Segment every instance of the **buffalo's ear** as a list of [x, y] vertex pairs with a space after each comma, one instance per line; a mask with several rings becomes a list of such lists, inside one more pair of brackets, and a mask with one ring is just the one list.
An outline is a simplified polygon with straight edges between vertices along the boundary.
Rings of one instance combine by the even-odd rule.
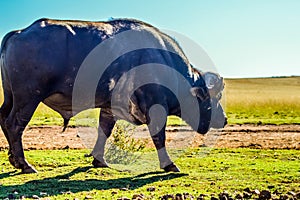
[[192, 87], [190, 90], [190, 91], [192, 95], [193, 96], [198, 98], [202, 101], [207, 100], [205, 99], [209, 98], [209, 94], [207, 90], [208, 89], [205, 89], [201, 87]]

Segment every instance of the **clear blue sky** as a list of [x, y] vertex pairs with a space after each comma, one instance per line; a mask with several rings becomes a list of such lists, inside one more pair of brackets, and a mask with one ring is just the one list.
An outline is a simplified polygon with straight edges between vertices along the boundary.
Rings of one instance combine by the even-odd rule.
[[0, 39], [11, 30], [24, 28], [38, 18], [45, 17], [62, 19], [101, 20], [106, 20], [111, 17], [115, 18], [122, 17], [136, 18], [150, 23], [162, 29], [169, 29], [184, 34], [202, 46], [215, 63], [219, 72], [225, 77], [262, 77], [289, 75], [300, 75], [300, 1], [296, 0], [189, 0], [153, 0], [149, 1], [135, 0], [118, 1], [88, 0], [83, 1], [75, 0], [1, 0], [0, 5]]

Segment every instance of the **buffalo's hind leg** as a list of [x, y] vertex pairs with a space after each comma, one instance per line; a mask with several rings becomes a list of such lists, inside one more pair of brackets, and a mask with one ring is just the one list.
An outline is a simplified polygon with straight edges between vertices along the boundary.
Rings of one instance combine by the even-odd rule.
[[[14, 102], [13, 108], [4, 123], [7, 133], [7, 138], [9, 142], [10, 147], [9, 158], [10, 163], [15, 167], [22, 170], [22, 173], [34, 173], [38, 172], [26, 161], [24, 154], [23, 146], [22, 141], [22, 135], [25, 128], [29, 122], [32, 116], [40, 101], [36, 100], [34, 98], [21, 98], [13, 98], [19, 100]], [[28, 99], [25, 102], [24, 99]]]
[[4, 88], [4, 101], [0, 109], [0, 124], [3, 132], [8, 142], [9, 146], [9, 150], [8, 154], [10, 155], [11, 154], [10, 143], [8, 135], [8, 132], [6, 126], [5, 127], [5, 122], [12, 109], [13, 105], [13, 101], [12, 94], [9, 90], [5, 90]]
[[108, 138], [111, 134], [113, 128], [116, 122], [116, 121], [113, 116], [110, 109], [101, 109], [100, 114], [98, 132], [98, 137], [94, 147], [91, 153], [91, 154], [94, 158], [94, 159], [92, 163], [94, 167], [108, 167], [108, 165], [105, 160], [104, 157], [105, 144]]

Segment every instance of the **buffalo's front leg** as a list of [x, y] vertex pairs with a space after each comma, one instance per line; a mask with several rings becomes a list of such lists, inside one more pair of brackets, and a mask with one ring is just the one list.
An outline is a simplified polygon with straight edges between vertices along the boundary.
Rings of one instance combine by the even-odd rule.
[[160, 164], [160, 168], [165, 170], [167, 172], [178, 172], [180, 171], [178, 167], [173, 163], [168, 154], [165, 146], [165, 142], [166, 138], [165, 131], [166, 125], [162, 126], [164, 127], [159, 127], [159, 125], [151, 123], [151, 124], [148, 125], [148, 128], [151, 135], [151, 137], [157, 150], [159, 160]]
[[110, 109], [101, 109], [100, 114], [98, 132], [98, 137], [94, 147], [91, 153], [91, 154], [94, 158], [93, 162], [92, 163], [94, 167], [108, 167], [108, 166], [104, 158], [104, 156], [105, 144], [108, 138], [111, 134], [113, 128], [116, 122], [116, 121], [113, 116]]

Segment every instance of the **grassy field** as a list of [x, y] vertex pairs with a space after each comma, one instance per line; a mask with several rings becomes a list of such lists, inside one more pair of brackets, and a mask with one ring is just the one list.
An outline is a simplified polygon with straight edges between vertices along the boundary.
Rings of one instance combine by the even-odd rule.
[[[225, 79], [225, 90], [223, 102], [224, 107], [228, 116], [229, 124], [242, 124], [246, 123], [259, 124], [300, 124], [300, 77], [288, 77], [284, 78], [263, 78], [241, 79]], [[60, 115], [43, 104], [41, 103], [29, 125], [61, 125], [63, 121]], [[71, 125], [77, 125], [86, 126], [97, 125], [97, 118], [99, 114], [99, 109], [81, 112], [77, 117], [71, 120]], [[181, 125], [185, 123], [178, 118], [171, 116], [168, 121], [168, 125]], [[0, 100], [2, 103], [3, 96], [0, 94]]]
[[266, 78], [244, 79], [226, 79], [226, 112], [229, 118], [229, 124], [242, 124], [246, 123], [263, 124], [300, 124], [300, 77], [288, 77], [286, 78]]
[[[181, 173], [165, 173], [159, 170], [157, 165], [150, 168], [145, 168], [144, 165], [148, 165], [158, 159], [150, 152], [146, 150], [145, 154], [149, 153], [148, 160], [147, 159], [142, 163], [137, 163], [127, 166], [127, 170], [121, 172], [114, 169], [101, 169], [91, 168], [91, 158], [84, 158], [85, 150], [29, 151], [25, 152], [29, 162], [30, 162], [39, 170], [39, 174], [28, 174], [24, 175], [20, 174], [14, 170], [7, 160], [7, 152], [0, 152], [1, 165], [2, 171], [0, 175], [0, 199], [4, 199], [10, 195], [14, 195], [15, 199], [24, 196], [31, 199], [35, 195], [52, 199], [85, 199], [89, 198], [98, 199], [116, 199], [122, 197], [132, 198], [134, 194], [142, 194], [148, 199], [157, 199], [166, 194], [189, 193], [196, 197], [202, 194], [210, 195], [219, 193], [225, 190], [234, 195], [241, 193], [247, 188], [251, 190], [257, 189], [261, 191], [266, 189], [272, 192], [277, 191], [284, 194], [291, 191], [300, 192], [300, 156], [298, 150], [264, 150], [242, 149], [206, 149], [200, 148], [185, 151], [184, 155], [175, 161], [181, 169]], [[155, 191], [150, 192], [146, 190], [152, 187]]]

